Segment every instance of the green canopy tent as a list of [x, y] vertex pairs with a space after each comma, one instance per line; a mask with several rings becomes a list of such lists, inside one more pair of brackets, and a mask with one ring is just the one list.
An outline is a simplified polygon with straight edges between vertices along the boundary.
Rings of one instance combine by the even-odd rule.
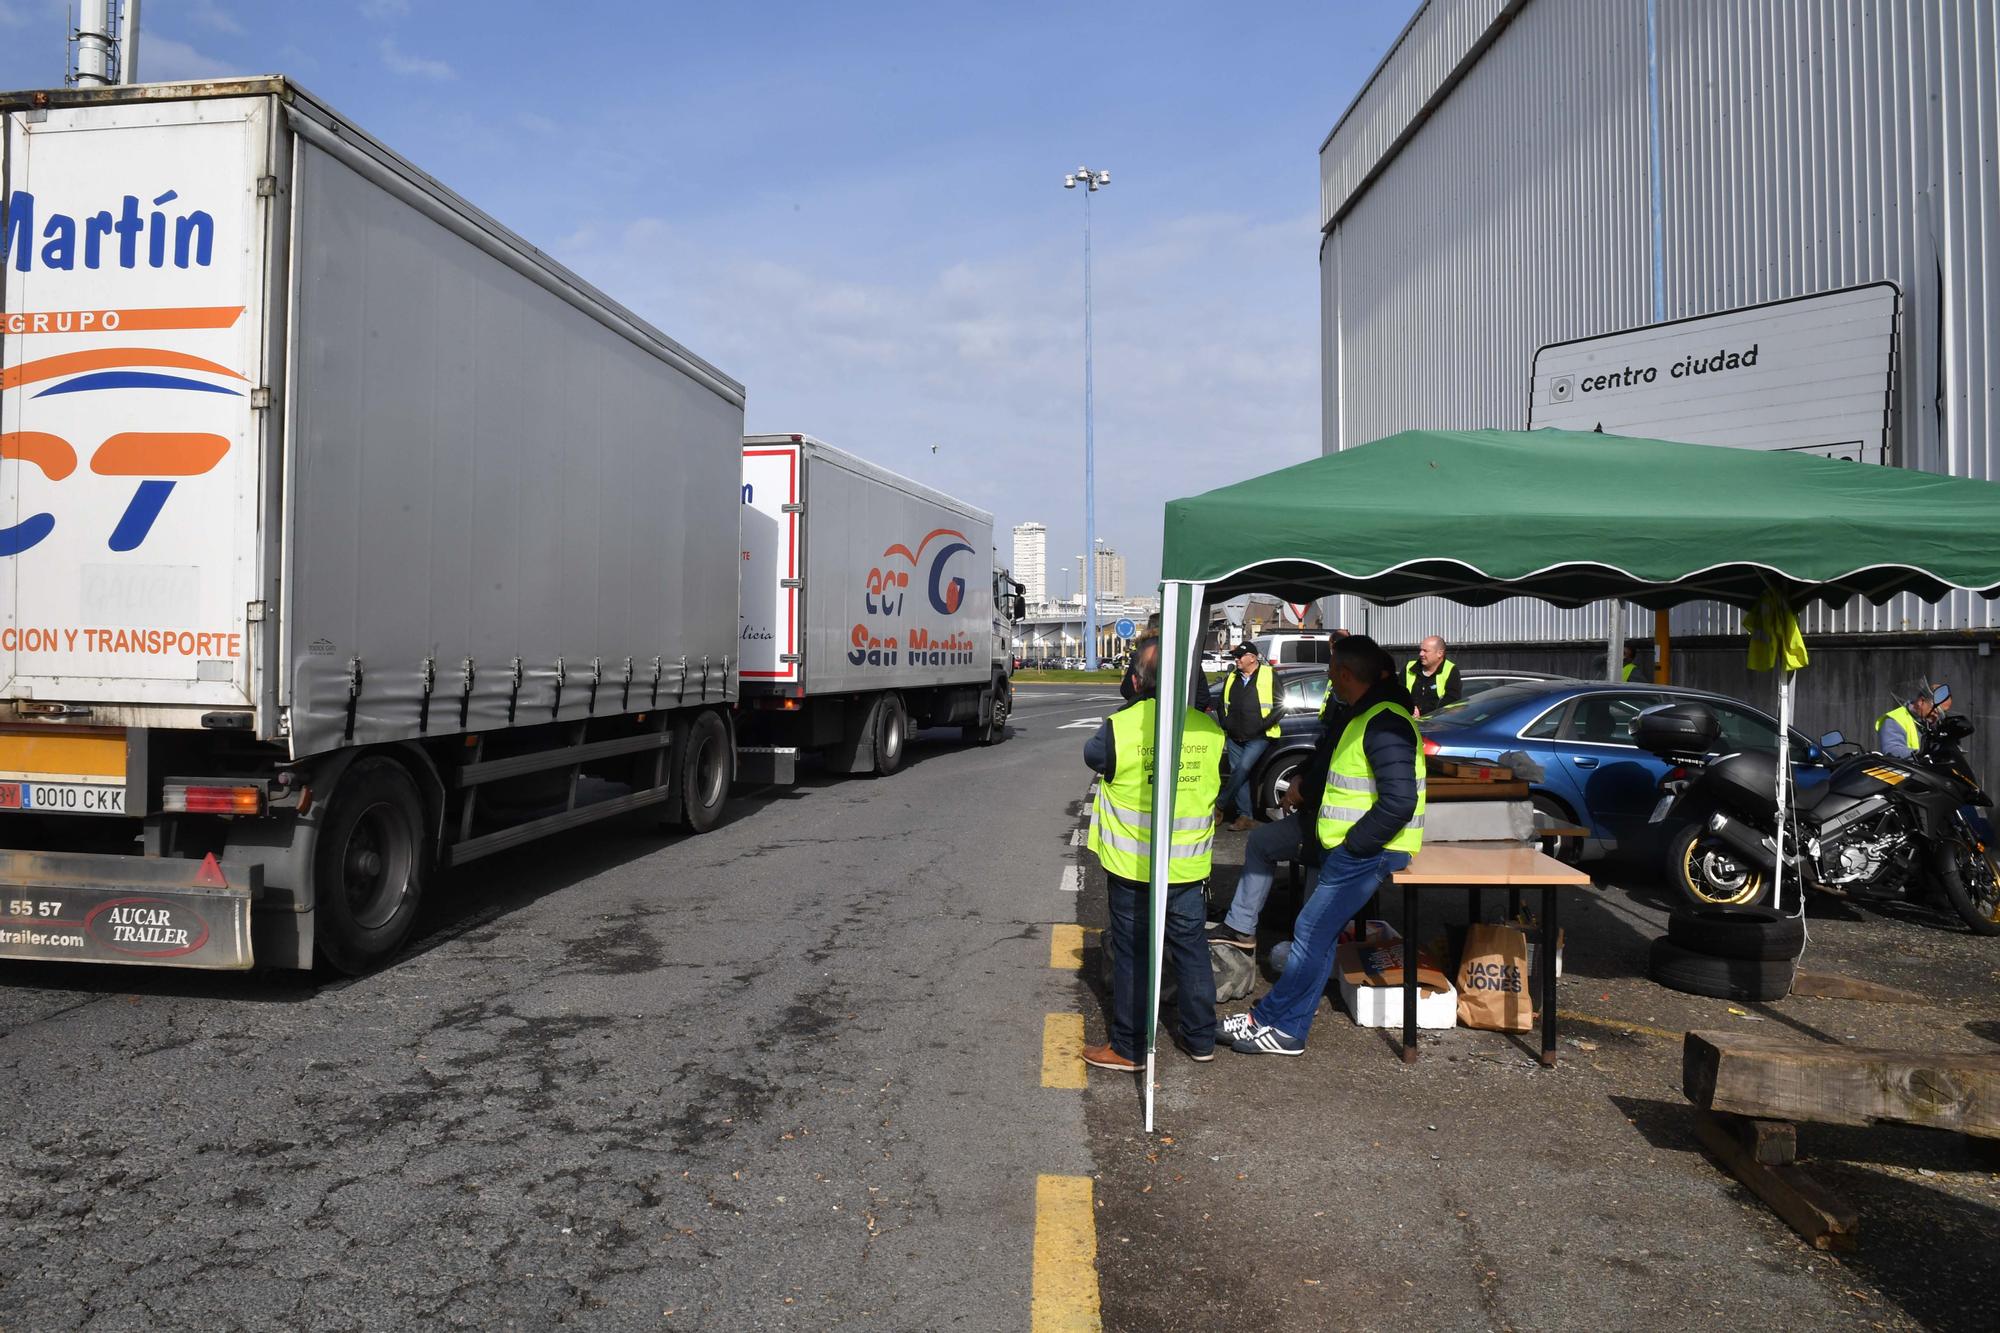
[[[2000, 596], [2000, 485], [1808, 456], [1548, 430], [1405, 432], [1167, 505], [1162, 559], [1162, 655], [1156, 744], [1163, 753], [1178, 753], [1198, 612], [1205, 603], [1256, 590], [1300, 602], [1343, 593], [1388, 606], [1429, 595], [1477, 606], [1526, 595], [1569, 608], [1615, 597], [1658, 610], [1688, 601], [1717, 600], [1748, 610], [1770, 593], [1793, 612], [1816, 600], [1836, 606], [1858, 595], [1878, 603], [1905, 592], [1934, 602], [1954, 589]], [[1159, 765], [1155, 780], [1145, 1119], [1152, 1127], [1152, 1071], [1162, 964], [1173, 765]], [[1789, 736], [1789, 673], [1781, 686], [1782, 739]]]

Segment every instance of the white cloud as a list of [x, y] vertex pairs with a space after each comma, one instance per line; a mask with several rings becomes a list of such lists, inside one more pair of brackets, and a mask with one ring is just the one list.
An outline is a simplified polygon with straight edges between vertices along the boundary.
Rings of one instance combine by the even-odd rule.
[[236, 67], [185, 42], [148, 30], [143, 33], [139, 49], [139, 77], [145, 81], [187, 81], [223, 77], [242, 72]]
[[403, 51], [392, 38], [385, 37], [378, 46], [385, 67], [395, 74], [439, 81], [456, 79], [456, 72], [451, 65], [442, 60], [410, 54]]
[[[1001, 526], [1035, 518], [1051, 525], [1051, 570], [1081, 546], [1082, 354], [1080, 260], [1066, 241], [967, 259], [899, 281], [866, 281], [794, 260], [709, 252], [669, 223], [645, 219], [620, 225], [584, 225], [555, 248], [562, 260], [748, 386], [747, 422], [752, 431], [811, 431], [992, 511]], [[1305, 215], [1273, 223], [1228, 216], [1186, 217], [1098, 251], [1096, 269], [1096, 415], [1098, 534], [1128, 557], [1134, 592], [1151, 590], [1165, 502], [1311, 457], [1318, 444], [1318, 318], [1314, 219]]]
[[242, 35], [245, 30], [240, 22], [215, 0], [192, 0], [177, 9], [177, 17], [183, 17], [189, 22], [216, 32], [233, 35]]

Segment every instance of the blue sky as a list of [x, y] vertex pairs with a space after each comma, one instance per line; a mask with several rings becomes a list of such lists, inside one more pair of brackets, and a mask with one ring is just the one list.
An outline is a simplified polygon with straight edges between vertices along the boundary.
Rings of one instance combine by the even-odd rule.
[[[1062, 174], [1085, 162], [1114, 174], [1094, 202], [1099, 537], [1127, 554], [1135, 593], [1153, 588], [1164, 501], [1312, 456], [1318, 446], [1317, 146], [1415, 6], [1412, 0], [1232, 4], [654, 3], [596, 6], [437, 0], [145, 0], [141, 78], [283, 72], [746, 385], [751, 431], [807, 431], [994, 511], [1004, 561], [1011, 524], [1032, 518], [1050, 526], [1050, 581], [1082, 546], [1081, 195], [1061, 188]], [[66, 0], [0, 0], [0, 87], [51, 86], [63, 73]]]

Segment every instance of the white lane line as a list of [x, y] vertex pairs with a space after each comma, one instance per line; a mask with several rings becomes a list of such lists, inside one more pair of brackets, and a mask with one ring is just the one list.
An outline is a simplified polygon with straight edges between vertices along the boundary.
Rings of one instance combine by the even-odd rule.
[[1103, 723], [1103, 717], [1090, 717], [1075, 720], [1069, 723], [1063, 724], [1058, 729], [1096, 729]]
[[1065, 868], [1059, 886], [1059, 891], [1067, 893], [1080, 893], [1082, 886], [1082, 869], [1078, 866], [1072, 865]]
[[1086, 831], [1082, 826], [1072, 830], [1069, 844], [1073, 847], [1083, 847], [1087, 842]]

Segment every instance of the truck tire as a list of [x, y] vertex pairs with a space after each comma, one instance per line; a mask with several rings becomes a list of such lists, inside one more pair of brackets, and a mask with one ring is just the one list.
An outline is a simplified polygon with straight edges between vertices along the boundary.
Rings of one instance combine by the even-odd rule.
[[1789, 993], [1795, 974], [1795, 960], [1769, 961], [1734, 958], [1720, 958], [1686, 949], [1664, 937], [1653, 942], [1649, 958], [1649, 975], [1659, 984], [1680, 992], [1728, 1000], [1765, 1002], [1781, 999]]
[[884, 777], [892, 775], [903, 767], [908, 739], [908, 716], [900, 694], [892, 691], [881, 696], [874, 711], [875, 774]]
[[373, 756], [357, 760], [336, 785], [314, 849], [312, 880], [316, 922], [315, 949], [326, 966], [348, 975], [360, 975], [382, 964], [406, 942], [416, 919], [430, 856], [424, 804], [417, 785], [405, 768], [389, 759]]
[[1703, 908], [1675, 910], [1670, 918], [1667, 938], [1683, 949], [1715, 957], [1774, 962], [1798, 959], [1806, 941], [1803, 918], [1781, 915], [1767, 909], [1737, 909]]
[[708, 832], [720, 822], [733, 778], [734, 758], [727, 730], [720, 716], [704, 709], [689, 722], [683, 753], [679, 756], [681, 805], [678, 822], [687, 831], [698, 834]]
[[985, 721], [962, 728], [963, 740], [974, 745], [989, 746], [1005, 738], [1007, 720], [1011, 712], [1011, 683], [1004, 678], [996, 676], [982, 710]]

